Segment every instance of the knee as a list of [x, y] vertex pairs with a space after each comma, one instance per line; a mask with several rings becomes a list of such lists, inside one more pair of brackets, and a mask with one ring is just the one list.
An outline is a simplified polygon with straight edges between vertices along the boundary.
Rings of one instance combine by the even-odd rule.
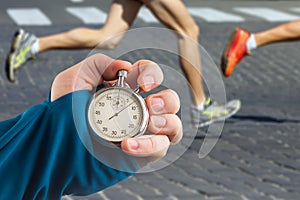
[[113, 37], [114, 38], [106, 38], [100, 42], [98, 46], [99, 46], [104, 49], [107, 50], [112, 50], [116, 48], [120, 42], [120, 39], [117, 39]]
[[112, 50], [116, 48], [120, 42], [123, 37], [123, 34], [115, 34], [117, 35], [102, 37], [102, 38], [98, 45], [101, 48], [107, 50]]
[[199, 26], [195, 23], [191, 23], [191, 24], [186, 25], [184, 29], [180, 32], [181, 36], [191, 38], [194, 40], [198, 40], [198, 38], [200, 34], [200, 30]]
[[192, 33], [193, 37], [198, 38], [200, 34], [200, 30], [199, 26], [195, 24], [192, 28]]

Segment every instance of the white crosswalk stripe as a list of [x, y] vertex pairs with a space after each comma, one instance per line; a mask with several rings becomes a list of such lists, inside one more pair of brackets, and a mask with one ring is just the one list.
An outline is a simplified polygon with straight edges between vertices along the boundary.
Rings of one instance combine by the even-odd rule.
[[[236, 7], [232, 8], [232, 12], [228, 11], [224, 11], [210, 7], [188, 7], [188, 10], [195, 19], [201, 19], [208, 22], [222, 23], [223, 22], [243, 22], [251, 20], [255, 18], [272, 22], [291, 21], [289, 20], [300, 19], [300, 14], [298, 15], [300, 12], [300, 7], [290, 8], [291, 13], [285, 12], [279, 10], [263, 7]], [[7, 11], [8, 16], [18, 25], [22, 26], [31, 25], [51, 25], [52, 23], [49, 17], [45, 14], [38, 8], [8, 8]], [[66, 13], [70, 14], [81, 21], [85, 24], [102, 24], [106, 21], [107, 13], [96, 7], [92, 6], [74, 6], [72, 7], [65, 7]], [[146, 23], [158, 23], [158, 21], [154, 15], [146, 7], [142, 7], [139, 12], [137, 17]], [[69, 0], [75, 2], [81, 2], [84, 0]]]
[[300, 13], [300, 7], [295, 7], [290, 9], [293, 11], [298, 12]]
[[7, 9], [8, 16], [10, 16], [17, 25], [50, 25], [52, 24], [49, 18], [38, 8], [11, 8]]
[[105, 22], [107, 15], [106, 13], [102, 11], [95, 7], [68, 7], [67, 6], [66, 11], [80, 19], [83, 23], [88, 24], [102, 24]]
[[288, 21], [299, 19], [300, 17], [296, 15], [290, 14], [276, 10], [268, 8], [253, 7], [249, 8], [245, 7], [236, 7], [233, 9], [256, 17], [262, 18], [266, 20], [271, 22]]
[[144, 7], [143, 7], [139, 10], [138, 17], [138, 18], [142, 19], [144, 22], [151, 23], [158, 23], [158, 21], [154, 15], [150, 12], [150, 10]]
[[81, 3], [85, 1], [83, 0], [70, 0], [70, 2], [75, 3]]
[[213, 8], [205, 7], [188, 7], [188, 10], [193, 16], [202, 18], [207, 21], [210, 22], [240, 22], [245, 21], [245, 19], [238, 15], [227, 13]]

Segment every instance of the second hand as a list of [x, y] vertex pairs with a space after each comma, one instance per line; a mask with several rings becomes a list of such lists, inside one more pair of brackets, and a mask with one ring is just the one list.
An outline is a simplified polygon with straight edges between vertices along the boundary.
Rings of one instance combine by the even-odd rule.
[[109, 120], [110, 120], [115, 117], [119, 115], [118, 114], [124, 110], [132, 104], [135, 102], [133, 100], [132, 102], [123, 108], [119, 111], [114, 114], [114, 115], [109, 118]]

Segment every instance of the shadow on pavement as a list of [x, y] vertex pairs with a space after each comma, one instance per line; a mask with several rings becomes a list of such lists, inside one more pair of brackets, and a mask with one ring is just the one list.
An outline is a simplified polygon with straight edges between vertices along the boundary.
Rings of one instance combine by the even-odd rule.
[[[237, 115], [230, 118], [233, 120], [248, 121], [260, 122], [269, 123], [300, 123], [300, 120], [284, 118], [278, 118], [266, 116], [253, 116], [255, 115], [249, 116], [241, 116]], [[228, 121], [230, 121], [229, 119]]]

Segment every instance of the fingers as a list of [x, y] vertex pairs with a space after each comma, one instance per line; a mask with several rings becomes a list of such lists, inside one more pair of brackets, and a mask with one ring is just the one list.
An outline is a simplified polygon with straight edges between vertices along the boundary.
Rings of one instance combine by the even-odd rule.
[[145, 99], [147, 105], [149, 109], [150, 117], [150, 121], [148, 126], [148, 130], [153, 134], [163, 134], [168, 136], [172, 144], [178, 143], [182, 137], [182, 127], [181, 120], [174, 114], [179, 111], [180, 105], [180, 101], [178, 95], [174, 91], [170, 90], [164, 90], [149, 96]]
[[153, 89], [162, 83], [163, 79], [163, 74], [159, 66], [155, 63], [151, 61], [147, 60], [140, 60], [133, 64], [133, 68], [132, 69], [128, 75], [127, 82], [132, 88], [136, 88], [137, 86], [141, 87], [142, 90], [146, 92], [151, 90]]
[[148, 131], [153, 134], [158, 135], [166, 135], [169, 139], [172, 145], [173, 144], [177, 144], [181, 139], [183, 135], [182, 132], [182, 126], [181, 121], [177, 115], [171, 114], [167, 114], [163, 115], [154, 115], [150, 117], [150, 121], [148, 127]]
[[129, 73], [129, 77], [127, 81], [136, 87], [137, 85], [141, 85], [144, 91], [148, 91], [160, 84], [162, 82], [163, 76], [161, 71], [157, 64], [153, 62], [147, 60], [143, 60], [139, 61], [132, 65], [132, 64], [126, 61], [119, 60], [115, 60], [106, 55], [100, 54], [96, 54], [91, 56], [77, 64], [71, 67], [57, 75], [52, 85], [51, 98], [51, 102], [62, 96], [68, 93], [73, 92], [79, 90], [92, 90], [96, 87], [102, 84], [103, 80], [110, 81], [116, 79], [118, 71], [123, 70], [127, 70]]
[[178, 95], [172, 90], [163, 90], [159, 92], [148, 96], [145, 100], [147, 105], [149, 109], [150, 115], [167, 114], [174, 114], [178, 112], [180, 107], [180, 101]]
[[151, 159], [147, 161], [154, 161], [159, 159], [165, 156], [169, 147], [170, 143], [170, 142], [167, 136], [161, 135], [153, 136], [147, 135], [145, 135], [138, 138], [130, 138], [125, 140], [121, 142], [121, 147], [123, 151], [130, 155], [138, 157], [144, 157], [149, 159]]
[[167, 151], [170, 144], [177, 144], [181, 139], [183, 135], [182, 130], [182, 124], [179, 118], [175, 113], [179, 111], [180, 104], [178, 95], [172, 90], [163, 90], [158, 93], [148, 96], [145, 100], [149, 109], [150, 116], [150, 120], [148, 126], [148, 131], [152, 135], [144, 135], [139, 137], [127, 139], [121, 142], [121, 146], [123, 150], [128, 154], [133, 156], [142, 157], [149, 157], [150, 160], [153, 161], [163, 157]]
[[138, 84], [144, 91], [148, 91], [158, 86], [162, 82], [163, 78], [163, 74], [159, 66], [155, 63], [151, 61], [147, 60], [142, 60], [138, 61], [132, 65], [132, 64], [126, 61], [119, 60], [115, 60], [105, 55], [101, 54], [95, 54], [76, 66], [79, 72], [76, 86], [76, 90], [82, 89], [86, 89], [90, 90], [95, 87], [101, 84], [103, 80], [108, 81], [117, 79], [117, 75], [119, 70], [124, 70], [128, 71], [128, 76], [126, 81], [132, 88], [136, 88]]
[[126, 61], [119, 60], [115, 60], [105, 55], [101, 54], [96, 54], [86, 59], [74, 67], [78, 69], [76, 85], [76, 90], [85, 89], [91, 90], [101, 84], [103, 80], [109, 81], [117, 78], [117, 74], [119, 70], [125, 70], [130, 71], [132, 67], [131, 63], [130, 63]]
[[110, 80], [115, 79], [118, 71], [124, 69], [129, 71], [132, 69], [132, 65], [128, 62], [119, 60], [115, 60], [105, 55], [101, 54], [96, 54], [91, 56], [77, 64], [65, 70], [57, 75], [53, 82], [52, 86], [51, 97], [51, 102], [62, 96], [68, 93], [73, 92], [79, 90], [91, 90], [96, 87], [102, 83], [103, 79]]

